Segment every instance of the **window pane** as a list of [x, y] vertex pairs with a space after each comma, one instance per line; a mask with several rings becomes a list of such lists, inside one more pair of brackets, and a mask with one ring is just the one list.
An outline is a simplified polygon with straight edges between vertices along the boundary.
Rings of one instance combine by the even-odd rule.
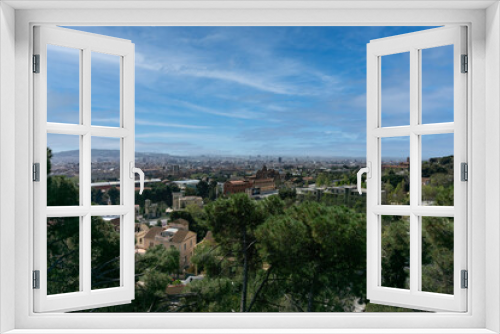
[[80, 145], [80, 137], [76, 135], [47, 134], [47, 206], [68, 206], [79, 205], [80, 194], [79, 193]]
[[51, 45], [47, 45], [47, 121], [50, 122], [78, 124], [80, 119], [79, 115], [80, 105], [80, 56], [81, 50], [77, 49]]
[[92, 281], [92, 290], [99, 289], [116, 287], [120, 287], [120, 238], [121, 216], [114, 216], [92, 217], [91, 222], [91, 248], [92, 255], [91, 259]]
[[80, 291], [80, 282], [79, 278], [80, 268], [80, 252], [79, 248], [80, 230], [80, 217], [67, 217], [65, 218], [47, 218], [47, 294], [50, 295]]
[[409, 162], [410, 144], [409, 137], [396, 137], [392, 138], [381, 138], [381, 160], [382, 164], [381, 169], [381, 205], [409, 205], [410, 170]]
[[454, 51], [453, 45], [439, 47], [421, 50], [421, 59], [422, 77], [421, 81], [422, 99], [422, 123], [429, 123], [450, 122], [454, 122], [454, 70], [453, 72], [454, 59], [453, 55]]
[[382, 228], [382, 264], [381, 285], [385, 287], [399, 288], [404, 289], [409, 289], [410, 275], [410, 218], [407, 216], [381, 216]]
[[116, 127], [120, 126], [120, 57], [118, 56], [92, 52], [91, 67], [92, 88], [91, 92], [91, 104], [92, 108], [91, 121], [92, 125], [107, 126], [112, 126]]
[[410, 71], [409, 61], [410, 59], [409, 51], [404, 53], [382, 56], [381, 59], [381, 118], [383, 127], [398, 126], [410, 125], [410, 91], [409, 87]]
[[422, 145], [422, 205], [429, 206], [454, 206], [454, 142], [454, 134], [438, 134], [436, 135], [425, 135], [421, 137]]
[[91, 200], [93, 205], [120, 205], [120, 149], [121, 143], [119, 138], [92, 137], [92, 160], [91, 177], [92, 181], [91, 188]]
[[422, 225], [422, 291], [450, 294], [453, 294], [454, 274], [454, 219], [443, 217], [421, 217]]

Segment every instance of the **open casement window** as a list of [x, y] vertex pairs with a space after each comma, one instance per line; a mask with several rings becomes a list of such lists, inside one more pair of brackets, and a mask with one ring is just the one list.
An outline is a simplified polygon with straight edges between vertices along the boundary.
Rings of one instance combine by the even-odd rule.
[[[34, 60], [33, 64], [34, 96], [34, 182], [34, 221], [34, 312], [78, 310], [118, 304], [129, 303], [134, 297], [134, 106], [134, 45], [130, 41], [60, 28], [40, 26], [34, 28]], [[106, 180], [95, 179], [93, 161], [105, 161], [110, 158], [106, 152], [121, 152], [115, 158], [121, 168], [109, 168], [110, 178]], [[73, 169], [62, 171], [54, 160], [49, 164], [49, 149], [56, 157], [58, 149], [66, 151], [72, 150], [73, 155], [64, 158], [70, 159]], [[92, 192], [103, 193], [103, 187], [96, 186], [113, 185], [113, 196], [109, 195], [107, 205], [98, 205], [92, 199]]]
[[[434, 311], [466, 311], [467, 290], [462, 285], [462, 277], [467, 269], [467, 183], [464, 179], [467, 161], [466, 124], [467, 94], [466, 27], [444, 27], [371, 41], [367, 46], [367, 186], [369, 190], [367, 196], [367, 296], [371, 303]], [[450, 149], [448, 156], [433, 159], [445, 145]], [[399, 185], [390, 184], [392, 179], [403, 180]], [[395, 160], [396, 151], [402, 152]], [[438, 72], [437, 67], [446, 69]]]

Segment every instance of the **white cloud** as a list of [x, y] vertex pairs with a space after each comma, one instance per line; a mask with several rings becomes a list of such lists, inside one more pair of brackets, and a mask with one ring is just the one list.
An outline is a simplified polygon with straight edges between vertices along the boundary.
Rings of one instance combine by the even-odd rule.
[[163, 127], [181, 128], [190, 129], [207, 129], [211, 127], [206, 126], [192, 125], [186, 124], [170, 123], [154, 121], [143, 120], [141, 119], [136, 119], [135, 123], [138, 125], [156, 126]]

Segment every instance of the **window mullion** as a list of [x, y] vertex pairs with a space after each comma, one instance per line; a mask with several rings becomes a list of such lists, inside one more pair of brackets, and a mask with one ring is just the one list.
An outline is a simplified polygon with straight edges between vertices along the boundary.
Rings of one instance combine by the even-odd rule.
[[420, 78], [419, 50], [414, 48], [410, 50], [410, 126], [411, 130], [410, 137], [410, 206], [411, 210], [410, 219], [410, 291], [413, 293], [418, 292], [421, 273], [420, 259], [419, 224], [419, 217], [413, 211], [420, 203], [420, 186], [419, 177], [420, 145], [420, 137], [414, 132], [419, 124]]
[[[90, 209], [81, 219], [83, 225], [81, 229], [82, 233], [82, 238], [80, 248], [82, 261], [80, 274], [83, 287], [82, 291], [90, 294], [91, 288], [91, 216], [90, 212], [91, 200], [91, 136], [90, 132], [86, 132], [82, 137], [81, 160], [81, 168], [82, 174], [81, 181], [82, 197], [83, 207]], [[83, 50], [82, 75], [82, 79], [80, 91], [80, 95], [82, 100], [82, 125], [88, 129], [91, 125], [91, 51], [88, 47]]]

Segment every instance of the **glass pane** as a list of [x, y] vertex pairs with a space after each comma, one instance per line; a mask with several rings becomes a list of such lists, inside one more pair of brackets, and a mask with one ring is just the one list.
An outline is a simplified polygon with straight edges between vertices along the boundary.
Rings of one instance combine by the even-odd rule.
[[410, 56], [408, 51], [403, 53], [381, 56], [381, 119], [383, 127], [398, 126], [410, 125], [410, 90], [409, 86], [410, 78], [410, 66], [409, 64]]
[[47, 45], [47, 121], [50, 122], [78, 124], [80, 120], [79, 114], [80, 106], [80, 56], [81, 50], [77, 49], [51, 45]]
[[453, 294], [454, 290], [453, 286], [454, 282], [454, 219], [443, 217], [421, 217], [422, 225], [422, 291], [450, 294]]
[[91, 65], [92, 90], [91, 91], [91, 109], [92, 107], [91, 121], [92, 125], [120, 127], [120, 121], [120, 57], [118, 56], [92, 52]]
[[67, 217], [65, 218], [47, 218], [47, 294], [50, 295], [80, 291], [80, 282], [79, 278], [80, 268], [80, 253], [79, 249], [80, 229], [80, 217]]
[[385, 287], [399, 288], [404, 289], [409, 289], [410, 275], [410, 218], [407, 216], [381, 216], [382, 224], [382, 262], [381, 285]]
[[454, 47], [452, 45], [421, 50], [421, 60], [422, 76], [421, 81], [422, 99], [422, 123], [429, 123], [450, 122], [454, 122], [454, 56]]
[[454, 134], [437, 134], [435, 135], [425, 135], [421, 137], [422, 145], [422, 205], [429, 206], [454, 206]]
[[121, 216], [113, 216], [91, 217], [91, 266], [92, 276], [91, 285], [93, 290], [107, 288], [120, 287], [120, 238]]
[[91, 156], [92, 156], [91, 173], [91, 200], [93, 205], [120, 205], [120, 145], [121, 147], [120, 138], [115, 138], [97, 137], [93, 136], [91, 145], [92, 149]]
[[79, 185], [80, 151], [79, 152], [80, 142], [80, 137], [75, 135], [47, 134], [47, 206], [71, 206], [80, 204]]
[[382, 163], [381, 170], [381, 205], [409, 205], [410, 171], [409, 165], [410, 145], [409, 137], [396, 137], [392, 138], [381, 138], [381, 159]]

